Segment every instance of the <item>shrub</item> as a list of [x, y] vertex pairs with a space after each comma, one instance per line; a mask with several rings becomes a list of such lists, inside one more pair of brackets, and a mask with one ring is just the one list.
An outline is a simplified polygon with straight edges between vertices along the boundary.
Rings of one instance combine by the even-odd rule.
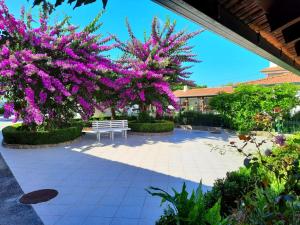
[[137, 120], [138, 122], [145, 123], [153, 123], [155, 121], [154, 117], [153, 117], [147, 112], [140, 112], [138, 115]]
[[[255, 129], [265, 129], [269, 128], [256, 123], [255, 118], [256, 114], [264, 113], [271, 116], [274, 119], [287, 120], [290, 116], [290, 110], [296, 106], [300, 102], [296, 95], [300, 87], [292, 84], [283, 84], [281, 85], [272, 86], [250, 85], [243, 85], [236, 88], [234, 92], [230, 94], [226, 93], [219, 94], [211, 99], [210, 104], [211, 108], [215, 110], [225, 117], [230, 123], [232, 128], [241, 131], [249, 131]], [[277, 124], [273, 123], [274, 127]]]
[[247, 194], [244, 199], [243, 204], [240, 205], [239, 209], [235, 212], [229, 218], [230, 224], [241, 225], [249, 224], [258, 225], [266, 225], [270, 224], [279, 225], [299, 225], [300, 218], [299, 197], [295, 202], [289, 195], [286, 199], [280, 198], [279, 193], [270, 188], [257, 188], [252, 192]]
[[291, 120], [298, 121], [300, 121], [300, 111], [296, 113], [291, 117]]
[[197, 125], [208, 126], [225, 126], [225, 122], [222, 116], [217, 114], [209, 113], [207, 114], [195, 111], [186, 111], [179, 114], [178, 115], [176, 119], [179, 124]]
[[291, 137], [289, 137], [287, 141], [288, 141], [288, 144], [300, 144], [300, 132], [296, 132], [298, 133], [294, 133]]
[[73, 140], [82, 135], [82, 126], [79, 124], [73, 125], [69, 127], [47, 131], [29, 131], [25, 129], [22, 125], [18, 124], [17, 125], [5, 127], [2, 131], [4, 142], [8, 144], [16, 144], [33, 145], [50, 144], [54, 144]]
[[253, 176], [249, 169], [242, 167], [238, 171], [228, 172], [225, 178], [216, 180], [213, 187], [211, 191], [205, 194], [205, 203], [207, 208], [212, 207], [221, 198], [221, 215], [228, 215], [232, 210], [237, 208], [239, 202], [243, 196], [250, 191], [254, 190], [255, 186], [258, 182], [258, 177]]
[[130, 121], [129, 123], [129, 127], [132, 129], [130, 130], [136, 132], [155, 133], [168, 132], [173, 131], [174, 127], [174, 122], [170, 121], [158, 120], [156, 120], [152, 122], [146, 122], [146, 123], [135, 121]]
[[208, 225], [216, 225], [221, 224], [225, 222], [222, 218], [220, 214], [220, 203], [218, 200], [211, 208], [205, 208], [204, 199], [204, 195], [202, 191], [202, 184], [200, 184], [196, 191], [193, 190], [190, 196], [186, 190], [186, 186], [184, 182], [181, 192], [178, 192], [173, 189], [174, 195], [171, 195], [163, 190], [158, 188], [152, 187], [145, 190], [153, 196], [157, 196], [162, 198], [162, 203], [166, 202], [169, 204], [163, 215], [156, 224], [159, 225]]
[[2, 107], [0, 107], [0, 115], [3, 115], [4, 113], [4, 108]]
[[290, 121], [284, 121], [282, 124], [282, 133], [288, 134], [286, 133], [292, 133], [299, 132], [300, 130], [300, 120], [296, 121], [298, 120], [292, 120]]

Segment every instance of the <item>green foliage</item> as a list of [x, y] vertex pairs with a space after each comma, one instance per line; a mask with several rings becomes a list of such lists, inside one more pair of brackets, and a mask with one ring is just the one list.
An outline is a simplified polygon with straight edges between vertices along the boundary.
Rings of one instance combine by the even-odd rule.
[[226, 121], [224, 120], [222, 115], [219, 115], [211, 113], [203, 113], [195, 111], [184, 111], [177, 115], [176, 120], [179, 124], [195, 125], [210, 126], [222, 127], [226, 126]]
[[268, 224], [277, 225], [298, 225], [300, 220], [300, 205], [299, 196], [295, 199], [290, 196], [285, 196], [285, 198], [281, 198], [273, 189], [269, 188], [258, 188], [244, 196], [244, 200], [237, 211], [229, 218], [231, 224], [242, 225], [270, 225]]
[[289, 143], [287, 144], [294, 145], [300, 145], [300, 132], [296, 133], [293, 134], [293, 135], [289, 137], [287, 141]]
[[2, 131], [4, 142], [8, 144], [16, 144], [33, 145], [50, 144], [54, 144], [73, 140], [82, 135], [82, 126], [77, 123], [69, 127], [47, 131], [43, 130], [37, 131], [28, 131], [25, 127], [20, 124], [5, 127]]
[[[171, 89], [173, 90], [171, 91], [182, 90], [183, 90], [185, 85], [186, 84], [174, 84], [175, 85], [172, 85]], [[188, 86], [189, 89], [203, 88], [207, 88], [207, 85], [204, 85], [199, 84], [192, 86]]]
[[152, 123], [156, 120], [147, 112], [141, 112], [138, 114], [137, 121], [137, 122], [146, 123]]
[[266, 155], [262, 155], [260, 149], [260, 143], [264, 143], [264, 141], [257, 143], [253, 136], [240, 135], [240, 139], [244, 141], [243, 147], [248, 143], [254, 143], [257, 148], [257, 154], [246, 153], [242, 147], [236, 147], [238, 151], [247, 157], [247, 166], [251, 172], [251, 176], [255, 175], [260, 177], [262, 182], [257, 184], [255, 189], [245, 194], [241, 200], [238, 208], [229, 218], [232, 224], [250, 225], [254, 224], [261, 225], [276, 224], [280, 225], [297, 224], [300, 220], [300, 203], [299, 199], [300, 193], [300, 166], [299, 168], [300, 151], [299, 144], [295, 143], [293, 135], [286, 143], [284, 136], [280, 135], [276, 136], [274, 142], [276, 145], [271, 152], [270, 150]]
[[[285, 142], [285, 138], [281, 135], [275, 137], [273, 150], [268, 150], [264, 156], [260, 148], [262, 144], [266, 143], [265, 140], [256, 140], [254, 136], [248, 135], [239, 135], [240, 140], [243, 141], [241, 148], [234, 142], [230, 142], [231, 146], [236, 148], [246, 158], [244, 162], [245, 166], [237, 171], [227, 173], [226, 178], [217, 180], [214, 184], [212, 190], [197, 197], [198, 193], [192, 192], [190, 199], [184, 187], [180, 193], [174, 191], [173, 196], [162, 190], [157, 188], [152, 188], [148, 189], [149, 193], [155, 196], [160, 196], [163, 202], [168, 202], [170, 203], [164, 213], [156, 224], [159, 225], [183, 225], [217, 224], [248, 225], [298, 225], [300, 220], [300, 167], [299, 163], [300, 155], [300, 133], [290, 136]], [[257, 153], [243, 151], [248, 142], [254, 144], [257, 149]], [[202, 213], [197, 213], [199, 209]], [[227, 218], [222, 220], [222, 216]]]
[[297, 90], [299, 90], [298, 86], [291, 84], [283, 84], [279, 85], [273, 86], [244, 85], [237, 87], [234, 92], [230, 94], [226, 93], [221, 94], [212, 98], [210, 102], [210, 106], [224, 116], [230, 122], [231, 128], [241, 131], [248, 131], [261, 128], [254, 119], [257, 114], [262, 113], [266, 113], [274, 118], [277, 116], [273, 109], [280, 108], [280, 114], [282, 117], [283, 121], [289, 119], [289, 113], [292, 108], [299, 104], [299, 100], [296, 96]]
[[174, 127], [174, 122], [170, 121], [160, 120], [155, 120], [152, 122], [143, 122], [133, 121], [129, 121], [129, 127], [132, 129], [130, 130], [136, 132], [153, 133], [151, 132], [155, 133], [168, 132], [173, 131]]
[[184, 182], [181, 192], [178, 192], [173, 188], [174, 195], [172, 195], [163, 190], [159, 188], [151, 187], [145, 190], [153, 196], [157, 196], [162, 198], [162, 204], [166, 202], [168, 203], [168, 207], [164, 214], [156, 224], [163, 225], [214, 225], [225, 224], [226, 221], [221, 218], [220, 211], [220, 201], [216, 202], [211, 208], [205, 208], [204, 199], [204, 195], [202, 191], [202, 184], [200, 184], [196, 191], [192, 191], [190, 197], [186, 190], [186, 186]]
[[296, 140], [292, 137], [291, 137], [289, 142], [286, 146], [274, 148], [270, 156], [264, 156], [262, 160], [263, 161], [262, 166], [265, 168], [266, 172], [272, 173], [275, 178], [272, 185], [272, 180], [269, 181], [271, 187], [275, 188], [282, 189], [280, 194], [285, 195], [290, 195], [288, 194], [296, 195], [300, 195], [300, 165], [299, 167], [300, 151], [299, 145]]
[[282, 133], [288, 134], [292, 134], [296, 132], [300, 132], [300, 121], [296, 121], [293, 120], [289, 121], [283, 121], [282, 126]]
[[300, 123], [300, 111], [296, 113], [291, 117], [291, 120], [295, 121], [299, 121]]
[[260, 182], [258, 177], [253, 175], [249, 169], [244, 167], [236, 171], [226, 173], [226, 178], [216, 180], [213, 187], [211, 191], [205, 194], [205, 205], [209, 208], [213, 206], [221, 198], [221, 215], [229, 215], [232, 211], [232, 210], [237, 208], [239, 202], [246, 193], [255, 189], [257, 183]]
[[2, 107], [0, 107], [0, 115], [3, 115], [4, 113], [4, 108]]

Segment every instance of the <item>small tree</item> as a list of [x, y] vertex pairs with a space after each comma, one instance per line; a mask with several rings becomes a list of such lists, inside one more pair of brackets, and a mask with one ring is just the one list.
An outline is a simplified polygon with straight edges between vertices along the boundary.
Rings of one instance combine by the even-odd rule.
[[201, 32], [199, 31], [186, 34], [186, 31], [175, 32], [176, 23], [167, 21], [161, 29], [157, 18], [153, 18], [151, 35], [143, 41], [138, 40], [133, 33], [128, 22], [127, 25], [130, 40], [124, 43], [115, 37], [120, 49], [125, 53], [120, 61], [129, 72], [123, 77], [116, 80], [122, 90], [120, 96], [120, 100], [119, 104], [122, 108], [126, 105], [139, 105], [140, 112], [146, 112], [150, 105], [155, 106], [158, 114], [168, 111], [170, 105], [178, 109], [177, 100], [172, 91], [170, 86], [181, 84], [193, 85], [188, 79], [191, 73], [186, 71], [190, 67], [183, 65], [188, 62], [199, 62], [195, 59], [195, 55], [191, 53], [193, 47], [187, 45], [187, 41]]
[[110, 71], [121, 71], [109, 59], [99, 54], [115, 47], [115, 45], [103, 45], [112, 39], [110, 37], [101, 40], [99, 35], [91, 34], [100, 27], [99, 21], [100, 15], [79, 33], [76, 27], [69, 25], [69, 17], [65, 18], [61, 23], [50, 26], [47, 21], [48, 17], [47, 12], [41, 13], [39, 21], [39, 26], [32, 27], [32, 18], [30, 14], [25, 15], [24, 10], [22, 10], [22, 16], [23, 20], [18, 20], [9, 12], [3, 0], [0, 3], [0, 29], [4, 32], [1, 39], [3, 44], [0, 49], [0, 82], [4, 90], [2, 93], [7, 101], [4, 107], [6, 117], [14, 114], [16, 119], [22, 118], [24, 123], [34, 128], [38, 125], [44, 124], [49, 129], [52, 127], [59, 127], [68, 122], [73, 118], [74, 114], [79, 113], [83, 119], [87, 119], [94, 114], [95, 107], [100, 107], [95, 98], [95, 93], [100, 89], [104, 91], [115, 87], [115, 85], [110, 79], [104, 76]]
[[243, 131], [248, 131], [256, 128], [260, 128], [260, 124], [258, 124], [256, 118], [265, 118], [264, 122], [267, 122], [268, 118], [276, 118], [280, 115], [283, 120], [289, 118], [291, 109], [295, 107], [300, 102], [296, 95], [300, 87], [292, 84], [282, 84], [280, 85], [269, 86], [249, 85], [243, 85], [236, 88], [234, 92], [230, 94], [224, 93], [212, 98], [210, 102], [211, 107], [223, 115], [228, 121], [231, 124], [232, 128]]

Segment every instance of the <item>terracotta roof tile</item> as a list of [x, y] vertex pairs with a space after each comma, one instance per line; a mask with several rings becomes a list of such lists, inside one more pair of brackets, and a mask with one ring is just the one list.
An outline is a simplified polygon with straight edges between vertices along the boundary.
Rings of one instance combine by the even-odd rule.
[[174, 91], [175, 96], [179, 98], [180, 97], [192, 97], [209, 96], [213, 96], [223, 92], [230, 93], [234, 92], [233, 91], [233, 87], [231, 86], [224, 86], [226, 87], [208, 88], [201, 88], [189, 89], [186, 91], [180, 90]]
[[289, 72], [287, 70], [282, 68], [278, 66], [274, 66], [276, 67], [270, 67], [262, 69], [261, 72], [264, 73], [272, 72], [279, 71], [284, 71]]
[[257, 80], [246, 82], [242, 83], [245, 84], [251, 84], [264, 85], [268, 85], [284, 83], [300, 83], [300, 76], [296, 75], [292, 73], [285, 73], [285, 74], [269, 76], [265, 78]]

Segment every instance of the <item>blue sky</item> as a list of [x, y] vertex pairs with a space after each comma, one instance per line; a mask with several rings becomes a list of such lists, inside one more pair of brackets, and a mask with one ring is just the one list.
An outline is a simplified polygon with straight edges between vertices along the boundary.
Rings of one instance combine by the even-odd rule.
[[[194, 74], [190, 78], [200, 84], [205, 84], [209, 86], [215, 86], [227, 84], [233, 82], [238, 82], [257, 79], [264, 77], [259, 71], [268, 66], [268, 61], [257, 55], [218, 35], [206, 30], [198, 36], [191, 40], [189, 44], [195, 46], [194, 52], [202, 62], [194, 65], [191, 70]], [[201, 26], [190, 21], [180, 16], [149, 0], [109, 0], [106, 11], [101, 19], [103, 25], [99, 32], [105, 36], [109, 33], [115, 34], [122, 40], [127, 40], [128, 34], [125, 25], [125, 19], [128, 19], [136, 36], [142, 38], [145, 31], [149, 33], [151, 26], [151, 21], [155, 15], [163, 22], [168, 18], [177, 21], [177, 30], [185, 29], [190, 32], [203, 28]], [[102, 9], [101, 1], [97, 0], [97, 2], [74, 10], [69, 5], [65, 4], [57, 8], [50, 18], [54, 21], [58, 21], [65, 15], [70, 15], [72, 18], [72, 23], [76, 25], [83, 26], [89, 23]], [[24, 5], [27, 10], [32, 10], [33, 15], [38, 15], [38, 8], [31, 9], [32, 0], [28, 4], [26, 0], [6, 0], [7, 5], [14, 15], [19, 16], [21, 6]], [[118, 57], [118, 52], [112, 52], [112, 57]]]

